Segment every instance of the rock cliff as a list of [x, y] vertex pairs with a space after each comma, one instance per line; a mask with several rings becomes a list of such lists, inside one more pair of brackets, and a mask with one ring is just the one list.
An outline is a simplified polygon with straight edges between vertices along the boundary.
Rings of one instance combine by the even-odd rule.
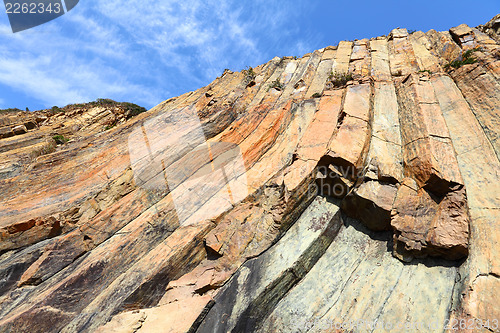
[[450, 329], [500, 332], [500, 159], [500, 70], [499, 15], [477, 29], [462, 25], [446, 31], [410, 32], [399, 28], [382, 37], [342, 42], [300, 57], [275, 58], [265, 64], [238, 72], [226, 71], [207, 87], [167, 100], [147, 112], [134, 105], [106, 100], [36, 112], [0, 111], [0, 332], [369, 332], [398, 331], [440, 332]]

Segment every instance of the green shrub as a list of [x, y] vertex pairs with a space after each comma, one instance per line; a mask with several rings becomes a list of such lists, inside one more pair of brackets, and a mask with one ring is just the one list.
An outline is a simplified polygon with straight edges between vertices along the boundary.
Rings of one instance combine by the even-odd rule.
[[102, 105], [100, 106], [109, 105], [116, 105], [117, 103], [117, 102], [111, 99], [99, 98], [89, 104], [98, 105]]
[[8, 108], [6, 109], [0, 109], [0, 112], [21, 112], [23, 111], [17, 108]]
[[117, 103], [126, 109], [126, 115], [127, 119], [131, 118], [140, 114], [147, 111], [147, 109], [143, 107], [137, 105], [133, 103], [125, 102], [120, 102], [122, 103]]
[[430, 70], [426, 69], [427, 70], [419, 70], [418, 73], [429, 73], [427, 74], [432, 75], [432, 72]]
[[247, 85], [251, 82], [256, 78], [256, 74], [252, 67], [246, 67], [248, 68], [244, 70], [245, 77], [244, 81]]
[[111, 99], [98, 98], [97, 100], [89, 103], [92, 106], [115, 107], [114, 106], [118, 107], [122, 107], [125, 111], [125, 114], [127, 118], [128, 119], [135, 116], [147, 111], [144, 107], [139, 106], [136, 104], [128, 102], [118, 102]]
[[63, 135], [56, 135], [54, 136], [53, 137], [54, 141], [58, 144], [64, 144], [70, 140], [66, 139]]
[[453, 68], [457, 69], [461, 67], [466, 64], [473, 64], [477, 62], [477, 61], [478, 60], [473, 57], [473, 52], [482, 50], [479, 48], [474, 48], [463, 52], [461, 56], [455, 60], [452, 61], [444, 66], [445, 69], [450, 70], [452, 66]]
[[330, 80], [334, 87], [341, 87], [346, 85], [348, 81], [354, 80], [353, 79], [353, 77], [352, 73], [346, 72], [348, 73], [341, 73], [335, 72], [335, 74], [332, 70], [328, 78]]
[[53, 106], [51, 109], [52, 113], [64, 113], [64, 110], [60, 108], [57, 106]]
[[314, 93], [312, 96], [312, 98], [319, 98], [323, 95], [322, 94], [317, 92], [318, 93]]
[[283, 90], [284, 86], [280, 81], [278, 77], [276, 80], [272, 82], [269, 86], [269, 87], [268, 91], [269, 90], [273, 88], [279, 90], [279, 91]]
[[409, 29], [407, 30], [409, 34], [412, 34], [416, 32], [417, 31], [413, 29]]

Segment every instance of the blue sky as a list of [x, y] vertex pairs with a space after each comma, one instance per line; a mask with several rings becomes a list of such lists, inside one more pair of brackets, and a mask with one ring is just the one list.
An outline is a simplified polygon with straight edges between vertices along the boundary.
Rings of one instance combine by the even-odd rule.
[[500, 0], [461, 1], [426, 0], [410, 1], [329, 1], [215, 0], [145, 0], [141, 1], [121, 0], [80, 0], [79, 4], [67, 14], [46, 24], [15, 34], [11, 32], [6, 13], [0, 11], [0, 108], [14, 107], [33, 110], [104, 98], [133, 102], [149, 108], [169, 98], [201, 87], [211, 82], [227, 68], [235, 71], [266, 62], [275, 56], [298, 56], [329, 45], [335, 45], [341, 40], [351, 40], [385, 35], [397, 27], [426, 31], [430, 29], [445, 30], [463, 23], [473, 26], [485, 23], [500, 11]]

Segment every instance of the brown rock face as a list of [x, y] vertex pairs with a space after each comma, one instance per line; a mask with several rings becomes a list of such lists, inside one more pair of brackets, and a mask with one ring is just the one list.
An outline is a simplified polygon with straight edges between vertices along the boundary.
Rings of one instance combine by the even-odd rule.
[[[0, 111], [0, 332], [247, 332], [330, 331], [345, 322], [432, 324], [440, 330], [447, 321], [475, 320], [495, 332], [492, 320], [499, 318], [500, 236], [500, 158], [500, 65], [497, 17], [478, 29], [462, 25], [443, 32], [410, 32], [397, 28], [386, 37], [347, 41], [295, 58], [275, 58], [263, 65], [239, 72], [226, 71], [209, 85], [164, 102], [146, 112], [133, 104], [105, 100], [34, 112]], [[376, 327], [347, 327], [345, 331], [379, 331]], [[423, 325], [417, 331], [437, 331]]]
[[500, 41], [500, 14], [498, 14], [483, 26], [480, 27], [483, 32], [487, 33], [490, 37], [494, 39], [498, 42]]
[[431, 83], [426, 76], [411, 75], [401, 82], [397, 87], [400, 106], [400, 118], [403, 148], [403, 156], [405, 167], [405, 173], [415, 179], [419, 187], [423, 187], [439, 195], [447, 193], [452, 184], [463, 184], [449, 134]]
[[412, 256], [421, 256], [426, 255], [441, 256], [451, 260], [462, 258], [468, 254], [469, 220], [467, 202], [463, 186], [458, 186], [442, 198], [437, 197], [423, 188], [419, 189], [414, 180], [406, 178], [403, 182], [397, 193], [392, 214], [391, 225], [395, 231], [395, 255], [405, 260], [411, 260]]

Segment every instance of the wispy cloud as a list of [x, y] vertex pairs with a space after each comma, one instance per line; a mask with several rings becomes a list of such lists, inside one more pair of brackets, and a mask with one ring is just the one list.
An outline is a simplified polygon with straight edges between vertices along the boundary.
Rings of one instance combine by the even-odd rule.
[[241, 8], [230, 7], [226, 1], [171, 1], [167, 2], [149, 1], [134, 2], [124, 6], [122, 1], [113, 0], [96, 3], [95, 9], [125, 30], [139, 46], [147, 48], [156, 55], [164, 66], [177, 70], [183, 75], [189, 75], [188, 79], [202, 81], [208, 78], [213, 78], [232, 62], [235, 57], [239, 57], [243, 61], [262, 57], [255, 40], [249, 34], [250, 26], [241, 20]]
[[47, 106], [92, 100], [99, 96], [132, 101], [150, 107], [166, 99], [209, 83], [226, 68], [239, 70], [248, 65], [258, 65], [277, 55], [270, 45], [287, 45], [281, 49], [296, 55], [303, 53], [307, 46], [306, 40], [290, 43], [284, 42], [293, 31], [282, 28], [301, 11], [300, 4], [285, 6], [279, 1], [254, 0], [250, 3], [240, 3], [227, 0], [157, 1], [150, 0], [138, 1], [109, 0], [96, 2], [82, 2], [68, 14], [43, 26], [17, 34], [3, 33], [10, 29], [6, 24], [0, 24], [0, 84], [6, 85], [34, 98]]

